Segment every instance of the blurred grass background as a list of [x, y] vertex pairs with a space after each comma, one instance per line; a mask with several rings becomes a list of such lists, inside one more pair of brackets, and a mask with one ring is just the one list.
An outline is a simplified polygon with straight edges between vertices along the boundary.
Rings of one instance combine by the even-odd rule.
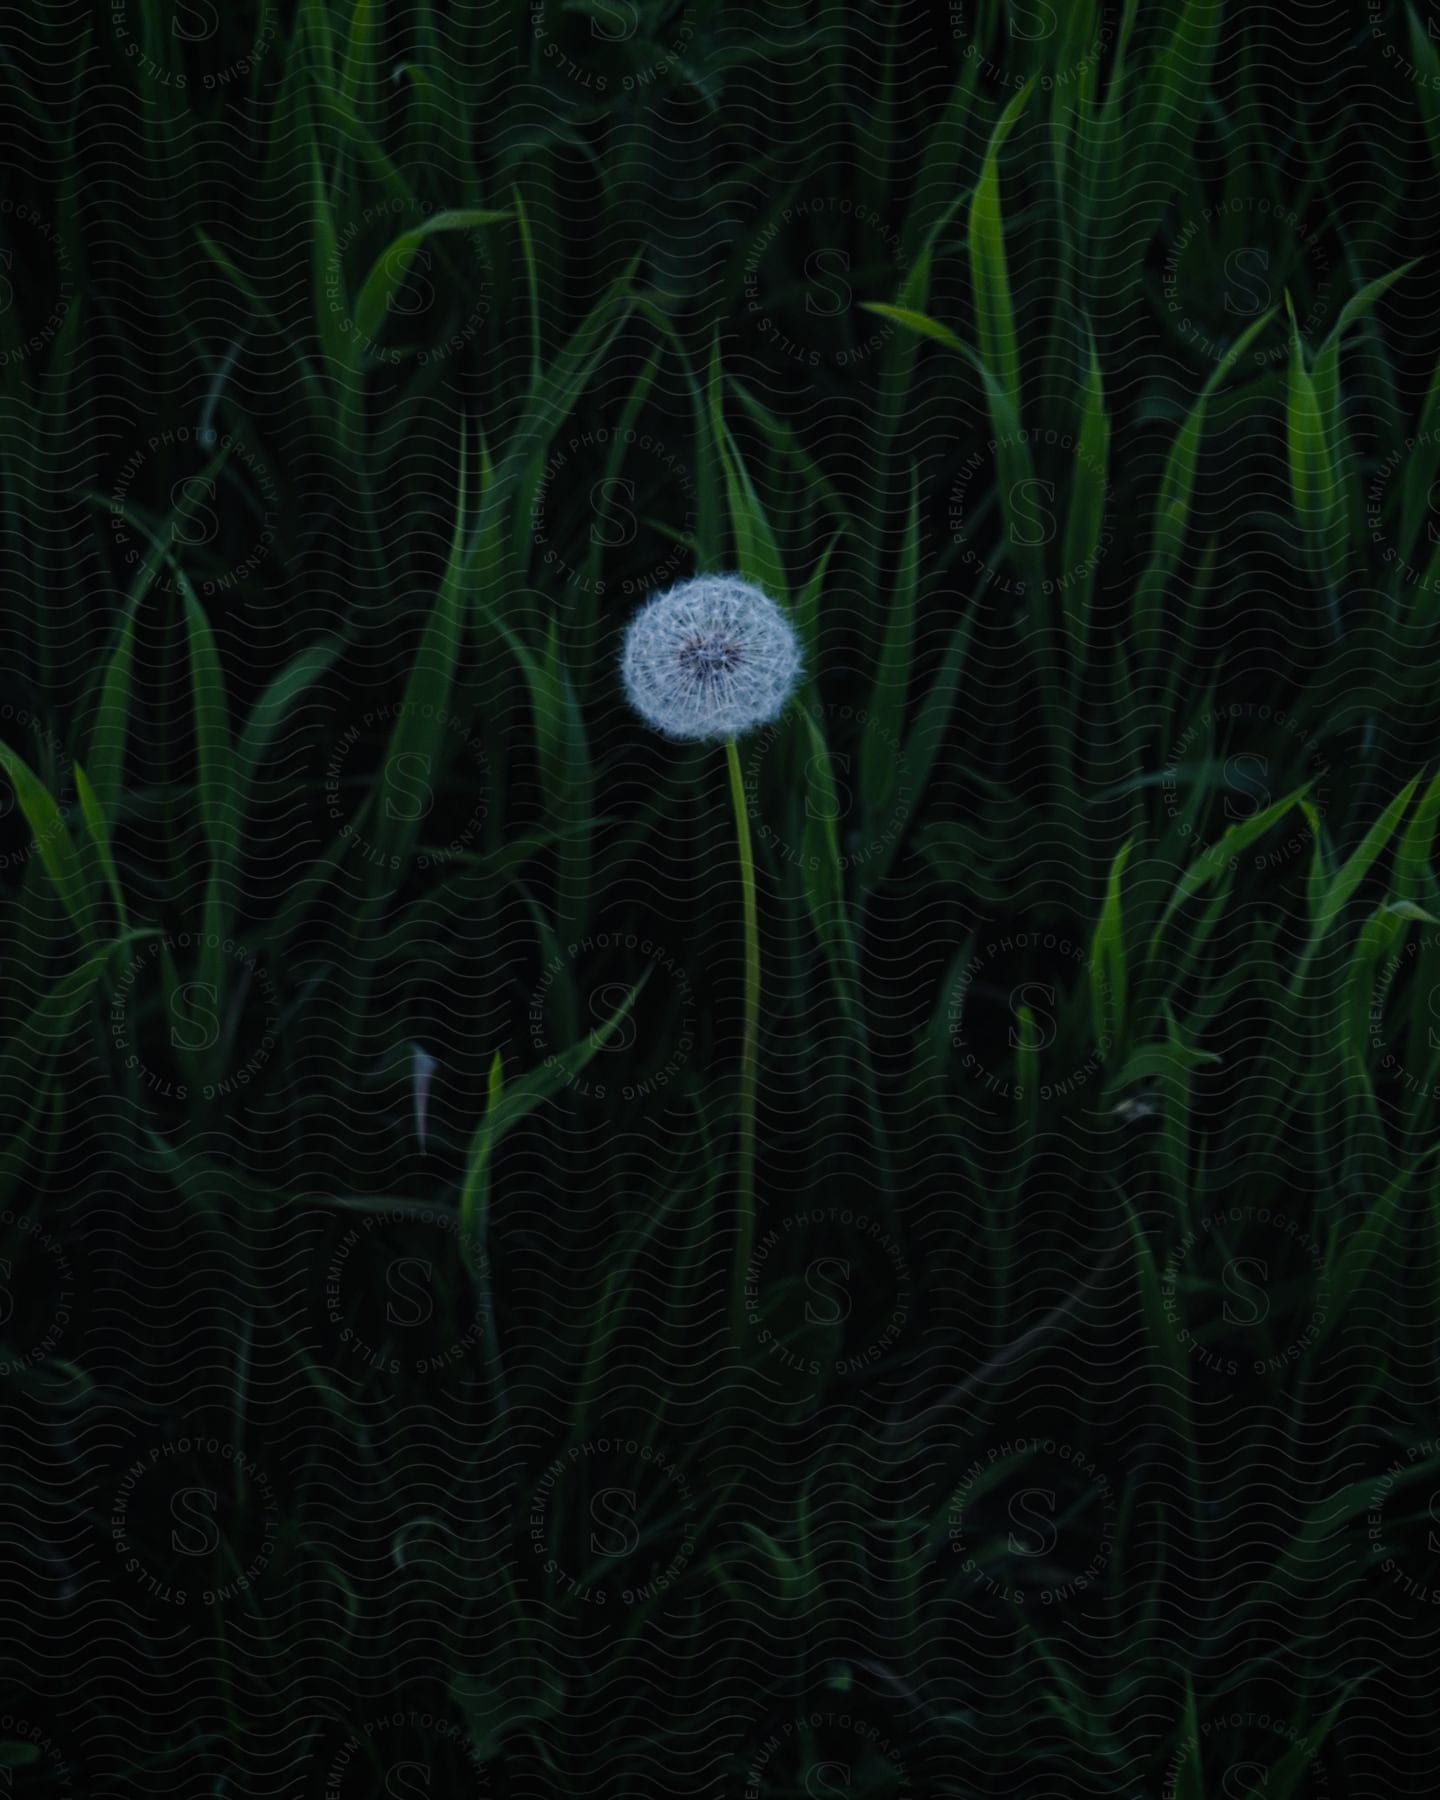
[[[0, 632], [0, 1343], [7, 1561], [0, 1760], [18, 1792], [196, 1793], [1385, 1795], [1427, 1791], [1434, 1764], [1440, 903], [1436, 888], [1440, 411], [1433, 259], [1440, 50], [1429, 6], [1162, 4], [465, 3], [48, 4], [8, 10], [0, 62]], [[739, 568], [790, 608], [808, 652], [802, 701], [739, 748], [759, 868], [763, 986], [757, 1236], [740, 1339], [728, 1320], [743, 971], [741, 897], [722, 757], [647, 735], [617, 692], [618, 635], [640, 598], [698, 569]]]

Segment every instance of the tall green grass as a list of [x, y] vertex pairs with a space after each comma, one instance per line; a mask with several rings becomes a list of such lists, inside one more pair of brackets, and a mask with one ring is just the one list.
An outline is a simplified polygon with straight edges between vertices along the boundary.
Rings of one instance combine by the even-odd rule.
[[[302, 4], [264, 9], [41, 12], [0, 58], [0, 372], [4, 673], [0, 680], [0, 1373], [15, 1561], [0, 1764], [36, 1791], [154, 1789], [361, 1794], [418, 1769], [442, 1791], [653, 1793], [1391, 1793], [1432, 1760], [1429, 1525], [1436, 1472], [1440, 893], [1437, 889], [1437, 340], [1427, 280], [1437, 126], [1419, 14], [1387, 5], [1317, 47], [1301, 25], [1209, 1], [1034, 8], [431, 5]], [[654, 739], [624, 712], [613, 669], [620, 629], [651, 585], [736, 568], [789, 608], [807, 651], [803, 695], [732, 762]], [[763, 1006], [755, 1016], [731, 802], [753, 842]], [[125, 1517], [146, 1586], [116, 1552], [116, 1494], [154, 1452]]]

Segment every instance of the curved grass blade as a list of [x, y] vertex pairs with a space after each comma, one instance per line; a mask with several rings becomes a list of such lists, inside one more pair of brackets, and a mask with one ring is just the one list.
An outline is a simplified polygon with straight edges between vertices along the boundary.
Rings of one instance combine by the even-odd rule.
[[476, 1246], [483, 1244], [487, 1230], [493, 1156], [507, 1131], [572, 1080], [608, 1041], [629, 1014], [650, 976], [648, 970], [611, 1017], [563, 1053], [546, 1058], [546, 1062], [508, 1086], [504, 1082], [502, 1058], [497, 1051], [490, 1070], [487, 1107], [472, 1142], [459, 1202], [462, 1251], [469, 1266]]
[[1011, 413], [1021, 415], [1020, 359], [1006, 258], [999, 186], [999, 156], [1034, 88], [1033, 76], [1011, 99], [994, 128], [970, 206], [968, 237], [974, 308], [981, 357], [1007, 397]]
[[466, 230], [508, 221], [512, 214], [482, 209], [459, 209], [433, 215], [414, 228], [401, 234], [377, 257], [360, 289], [353, 311], [356, 338], [362, 343], [373, 342], [380, 331], [396, 295], [404, 285], [411, 265], [422, 244], [433, 235], [458, 230]]
[[86, 872], [61, 812], [48, 790], [19, 754], [0, 742], [0, 767], [8, 777], [22, 814], [31, 830], [38, 853], [65, 910], [83, 940], [96, 942], [93, 899]]

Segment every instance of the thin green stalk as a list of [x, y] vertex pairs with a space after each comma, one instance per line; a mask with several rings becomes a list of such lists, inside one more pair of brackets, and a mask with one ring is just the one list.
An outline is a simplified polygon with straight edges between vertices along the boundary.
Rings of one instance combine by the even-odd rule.
[[743, 1336], [746, 1279], [754, 1238], [755, 1220], [754, 1191], [758, 1041], [760, 1009], [760, 961], [757, 896], [754, 859], [743, 777], [736, 741], [732, 739], [725, 744], [735, 813], [744, 918], [745, 950], [745, 999], [738, 1101], [738, 1146], [736, 1192], [738, 1223], [733, 1299], [733, 1321], [738, 1335]]

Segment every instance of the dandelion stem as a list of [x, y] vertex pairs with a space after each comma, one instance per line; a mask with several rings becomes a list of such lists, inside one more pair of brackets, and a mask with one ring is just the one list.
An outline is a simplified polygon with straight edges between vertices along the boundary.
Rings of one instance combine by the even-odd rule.
[[736, 1332], [743, 1338], [746, 1278], [754, 1241], [755, 1219], [754, 1194], [758, 1041], [760, 1009], [760, 958], [755, 867], [743, 777], [736, 741], [731, 737], [726, 744], [732, 798], [735, 812], [744, 919], [745, 949], [745, 998], [738, 1101], [738, 1147], [736, 1171], [737, 1237], [732, 1314]]

